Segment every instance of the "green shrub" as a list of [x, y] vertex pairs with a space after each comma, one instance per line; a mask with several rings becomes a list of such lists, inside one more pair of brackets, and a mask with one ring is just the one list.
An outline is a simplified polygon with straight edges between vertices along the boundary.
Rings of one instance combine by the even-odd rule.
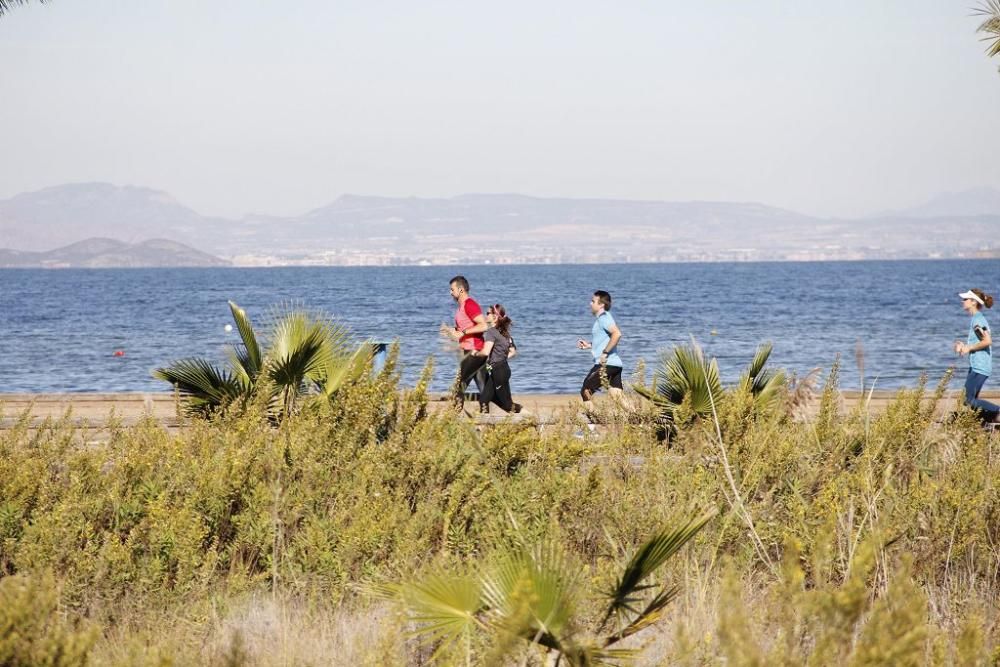
[[[750, 391], [727, 391], [713, 418], [685, 419], [679, 407], [670, 448], [657, 441], [654, 415], [634, 415], [611, 424], [604, 435], [580, 434], [577, 428], [509, 424], [480, 430], [460, 414], [427, 414], [428, 369], [416, 388], [401, 392], [393, 357], [383, 372], [343, 387], [334, 401], [305, 401], [296, 414], [278, 424], [265, 419], [266, 404], [220, 413], [170, 434], [152, 420], [127, 428], [110, 420], [99, 442], [64, 418], [33, 427], [24, 417], [0, 435], [0, 584], [43, 571], [55, 572], [58, 615], [70, 631], [81, 621], [104, 631], [91, 653], [94, 664], [150, 663], [173, 655], [198, 659], [198, 646], [211, 642], [220, 661], [233, 642], [226, 620], [237, 600], [256, 595], [308, 611], [316, 629], [334, 614], [368, 615], [370, 601], [357, 593], [370, 581], [401, 581], [433, 572], [460, 572], [489, 555], [550, 541], [558, 543], [598, 589], [610, 587], [625, 560], [647, 536], [713, 505], [723, 511], [663, 573], [684, 583], [685, 596], [661, 631], [651, 631], [650, 661], [720, 662], [728, 653], [711, 629], [725, 629], [751, 656], [802, 656], [811, 642], [838, 643], [850, 627], [851, 650], [843, 659], [874, 662], [891, 645], [902, 663], [920, 651], [921, 661], [960, 663], [989, 660], [998, 638], [1000, 466], [997, 443], [964, 411], [951, 423], [937, 424], [929, 406], [943, 390], [907, 389], [882, 414], [840, 410], [835, 371], [831, 373], [816, 417], [801, 421], [789, 409], [758, 410]], [[395, 638], [379, 643], [378, 653], [416, 662], [427, 657], [386, 617]], [[282, 664], [246, 634], [251, 663]], [[600, 611], [585, 596], [579, 614], [588, 619]], [[924, 628], [915, 636], [896, 631], [907, 624]]]
[[52, 574], [29, 575], [25, 573], [0, 578], [0, 665], [12, 667], [69, 667], [85, 665], [91, 648], [97, 639], [97, 629], [67, 618], [59, 611], [59, 590]]

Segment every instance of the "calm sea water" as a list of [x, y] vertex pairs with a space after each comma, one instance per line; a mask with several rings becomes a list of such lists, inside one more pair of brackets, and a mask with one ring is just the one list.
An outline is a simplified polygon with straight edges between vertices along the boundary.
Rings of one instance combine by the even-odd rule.
[[231, 321], [226, 301], [233, 298], [260, 324], [274, 304], [292, 302], [327, 311], [361, 337], [401, 341], [404, 381], [412, 383], [429, 355], [436, 358], [434, 389], [445, 389], [453, 377], [455, 357], [442, 349], [437, 332], [440, 322], [450, 321], [455, 307], [448, 294], [448, 278], [459, 272], [467, 276], [480, 303], [502, 301], [515, 321], [514, 334], [521, 353], [512, 366], [514, 392], [575, 393], [591, 364], [589, 353], [575, 349], [577, 338], [588, 338], [592, 322], [587, 303], [594, 289], [607, 289], [614, 297], [613, 313], [624, 335], [620, 348], [629, 374], [640, 358], [652, 363], [660, 350], [695, 337], [719, 362], [725, 378], [736, 377], [761, 341], [773, 341], [772, 363], [802, 375], [815, 367], [828, 368], [839, 353], [843, 357], [842, 386], [858, 386], [854, 347], [859, 340], [866, 352], [866, 374], [882, 388], [913, 384], [924, 371], [934, 380], [950, 365], [966, 366], [951, 353], [951, 342], [966, 335], [968, 321], [955, 294], [974, 285], [996, 293], [1000, 261], [955, 261], [621, 265], [228, 269], [0, 270], [0, 392], [81, 392], [170, 390], [150, 376], [151, 369], [183, 356], [203, 356], [223, 363], [225, 346], [239, 338], [223, 329]]

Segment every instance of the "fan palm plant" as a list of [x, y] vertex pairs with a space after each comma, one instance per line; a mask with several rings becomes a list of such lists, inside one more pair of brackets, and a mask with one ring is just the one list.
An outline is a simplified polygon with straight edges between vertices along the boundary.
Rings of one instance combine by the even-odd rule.
[[228, 349], [228, 368], [220, 368], [203, 359], [195, 358], [178, 360], [153, 372], [153, 376], [172, 384], [184, 400], [188, 414], [208, 415], [223, 406], [252, 399], [265, 387], [268, 393], [266, 400], [272, 417], [279, 418], [292, 412], [299, 397], [305, 393], [315, 393], [330, 399], [344, 385], [359, 378], [368, 367], [371, 357], [371, 345], [364, 343], [352, 349], [347, 330], [320, 316], [300, 310], [280, 309], [274, 312], [268, 334], [263, 340], [271, 344], [266, 351], [246, 312], [231, 300], [229, 306], [242, 343]]
[[765, 343], [758, 347], [752, 360], [741, 376], [737, 386], [738, 389], [747, 391], [754, 399], [755, 407], [762, 412], [775, 406], [782, 398], [782, 390], [788, 381], [784, 372], [780, 370], [773, 370], [765, 368], [773, 348], [772, 343]]
[[984, 35], [982, 39], [988, 43], [987, 54], [992, 57], [1000, 55], [1000, 0], [984, 0], [980, 6], [976, 9], [976, 14], [985, 17], [983, 21], [976, 30]]
[[[671, 429], [682, 405], [686, 405], [695, 416], [706, 417], [713, 413], [713, 404], [717, 404], [726, 393], [720, 378], [717, 360], [705, 356], [701, 347], [693, 339], [691, 344], [678, 346], [669, 351], [661, 352], [659, 365], [654, 373], [652, 387], [637, 385], [633, 388], [642, 396], [656, 405], [665, 424]], [[781, 396], [781, 389], [785, 386], [786, 378], [784, 372], [765, 369], [772, 350], [771, 344], [767, 343], [758, 347], [750, 364], [744, 371], [734, 389], [747, 391], [753, 396], [755, 405], [760, 410], [766, 410], [773, 406]]]
[[701, 347], [693, 339], [690, 345], [677, 346], [668, 352], [664, 351], [660, 353], [660, 363], [654, 372], [652, 388], [636, 385], [635, 391], [658, 406], [665, 421], [672, 423], [680, 406], [686, 401], [690, 402], [691, 409], [698, 415], [711, 414], [713, 400], [718, 400], [723, 391], [717, 361], [713, 358], [706, 359]]
[[[28, 0], [0, 0], [0, 16], [1, 16], [10, 11], [14, 6], [28, 4]], [[40, 2], [45, 2], [48, 0], [40, 0]]]
[[[470, 644], [474, 633], [483, 633], [497, 644], [494, 653], [505, 653], [519, 642], [528, 642], [545, 650], [557, 665], [561, 661], [572, 667], [615, 664], [636, 654], [634, 650], [615, 647], [618, 643], [660, 621], [680, 588], [651, 581], [658, 570], [707, 524], [715, 513], [710, 512], [677, 528], [663, 530], [638, 548], [610, 590], [584, 592], [579, 569], [569, 564], [561, 550], [552, 544], [503, 556], [495, 566], [475, 575], [452, 577], [436, 575], [421, 582], [388, 588], [389, 593], [399, 596], [410, 610], [410, 619], [419, 626], [415, 633], [425, 641], [437, 644], [436, 658], [465, 639], [467, 662], [471, 662]], [[583, 600], [596, 597], [601, 601], [600, 622], [588, 632], [577, 605]]]

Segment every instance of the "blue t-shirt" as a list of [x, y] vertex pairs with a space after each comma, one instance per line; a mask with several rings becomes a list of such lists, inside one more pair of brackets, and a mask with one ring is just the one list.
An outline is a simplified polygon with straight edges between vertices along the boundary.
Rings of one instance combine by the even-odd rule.
[[[969, 354], [969, 361], [971, 370], [977, 373], [987, 376], [991, 375], [992, 365], [992, 361], [991, 346], [984, 349]], [[976, 312], [971, 319], [969, 332], [967, 342], [970, 346], [980, 342], [980, 340], [975, 333], [975, 327], [978, 326], [984, 330], [989, 332], [989, 326], [985, 316], [980, 312]]]
[[[600, 364], [600, 357], [611, 338], [610, 331], [616, 324], [614, 319], [609, 312], [602, 312], [595, 320], [592, 330], [592, 353], [596, 364]], [[621, 359], [617, 353], [617, 345], [608, 353], [607, 365], [622, 368], [623, 364]]]

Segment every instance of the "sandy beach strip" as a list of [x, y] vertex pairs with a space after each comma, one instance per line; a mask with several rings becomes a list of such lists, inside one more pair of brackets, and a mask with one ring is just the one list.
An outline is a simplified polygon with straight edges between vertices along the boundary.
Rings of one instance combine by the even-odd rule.
[[[10, 428], [27, 410], [34, 425], [48, 418], [57, 419], [68, 416], [74, 423], [95, 425], [105, 423], [112, 415], [125, 425], [135, 424], [149, 415], [169, 427], [178, 427], [182, 422], [174, 394], [165, 392], [123, 392], [119, 393], [0, 393], [0, 428]], [[522, 394], [514, 397], [531, 414], [541, 421], [551, 421], [563, 414], [571, 414], [581, 406], [578, 394]], [[871, 395], [869, 406], [873, 413], [881, 412], [897, 394], [898, 390], [880, 390]], [[858, 391], [843, 390], [841, 394], [843, 408], [847, 411], [869, 396]], [[435, 412], [449, 409], [450, 403], [443, 394], [432, 394], [429, 403], [429, 410]], [[953, 409], [959, 391], [950, 391], [937, 407], [939, 414]], [[982, 392], [981, 398], [1000, 403], [1000, 389]], [[488, 423], [504, 416], [502, 411], [494, 407], [491, 416], [481, 421]], [[477, 405], [470, 401], [466, 403], [466, 412], [474, 413]], [[810, 400], [810, 407], [815, 409], [819, 399], [818, 394]]]

